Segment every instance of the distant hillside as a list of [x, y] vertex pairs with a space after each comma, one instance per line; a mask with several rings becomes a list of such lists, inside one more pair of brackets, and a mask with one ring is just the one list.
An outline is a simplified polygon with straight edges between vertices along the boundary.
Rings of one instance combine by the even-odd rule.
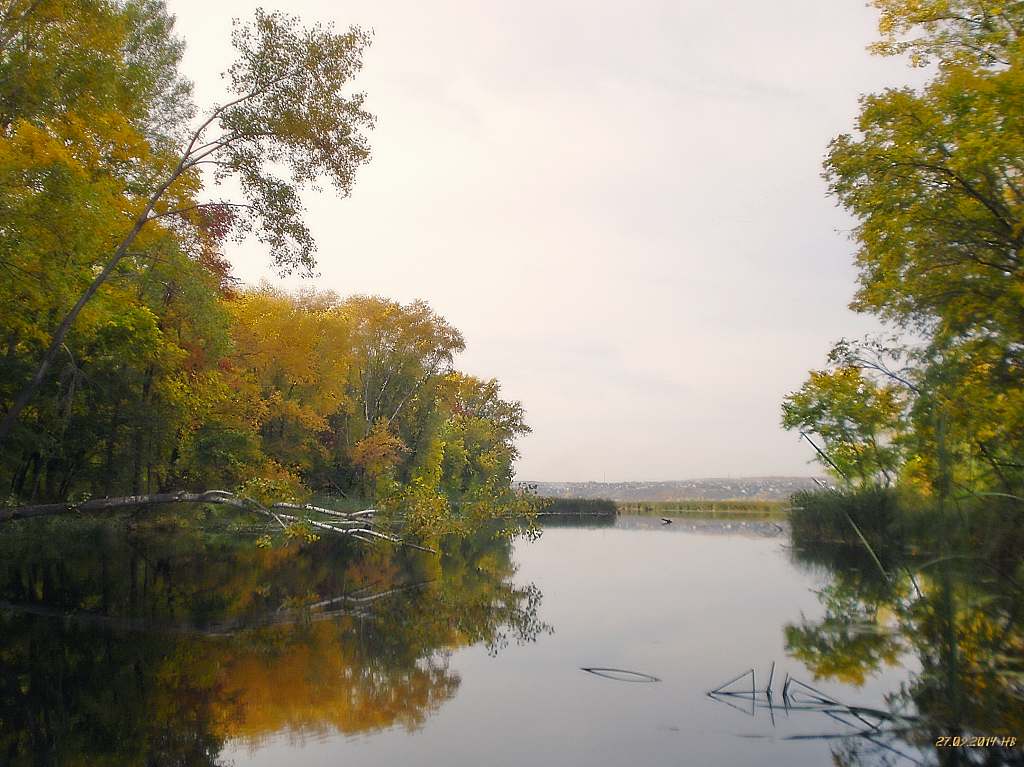
[[811, 477], [745, 477], [741, 478], [717, 478], [671, 481], [639, 482], [550, 482], [528, 483], [536, 486], [538, 494], [545, 497], [590, 499], [604, 498], [616, 501], [671, 501], [697, 499], [708, 500], [733, 500], [737, 499], [784, 500], [794, 492], [818, 487]]

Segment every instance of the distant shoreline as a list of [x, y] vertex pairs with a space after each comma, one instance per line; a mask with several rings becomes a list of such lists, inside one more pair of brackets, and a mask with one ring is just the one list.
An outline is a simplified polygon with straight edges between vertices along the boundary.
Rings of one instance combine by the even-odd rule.
[[760, 477], [716, 478], [664, 481], [593, 482], [523, 482], [540, 496], [550, 498], [590, 500], [604, 499], [621, 504], [683, 502], [703, 501], [708, 502], [785, 502], [794, 492], [817, 489], [827, 479], [819, 477], [766, 476]]
[[757, 500], [743, 499], [717, 500], [697, 499], [681, 501], [619, 502], [605, 499], [556, 498], [546, 497], [547, 504], [540, 513], [540, 517], [614, 517], [619, 515], [642, 516], [763, 519], [785, 517], [790, 509], [788, 502], [781, 500]]

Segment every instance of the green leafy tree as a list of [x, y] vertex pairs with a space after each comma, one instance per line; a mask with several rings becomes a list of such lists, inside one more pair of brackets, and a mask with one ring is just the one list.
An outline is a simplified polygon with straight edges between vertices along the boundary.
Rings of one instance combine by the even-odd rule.
[[[912, 65], [934, 65], [934, 75], [922, 88], [894, 88], [863, 97], [855, 132], [838, 136], [830, 145], [824, 172], [831, 192], [857, 220], [855, 231], [859, 287], [851, 307], [878, 316], [914, 341], [900, 353], [910, 364], [900, 375], [859, 358], [849, 364], [878, 382], [902, 388], [906, 401], [905, 476], [924, 490], [944, 496], [958, 487], [969, 492], [996, 490], [1014, 495], [1024, 486], [1024, 148], [1024, 129], [1019, 118], [1024, 111], [1024, 3], [987, 0], [877, 0], [882, 38], [872, 49], [882, 55], [909, 55]], [[827, 401], [852, 392], [838, 379], [828, 383], [813, 373], [800, 400], [786, 400], [784, 421], [789, 428], [811, 429], [814, 413], [797, 413], [813, 400], [842, 419], [857, 417], [849, 403]], [[869, 419], [854, 431], [871, 432], [875, 423], [872, 407], [860, 414]]]

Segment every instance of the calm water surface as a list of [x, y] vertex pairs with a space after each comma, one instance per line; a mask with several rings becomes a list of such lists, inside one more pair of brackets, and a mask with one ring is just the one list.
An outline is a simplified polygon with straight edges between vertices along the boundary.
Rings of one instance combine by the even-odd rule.
[[[1024, 719], [1019, 677], [972, 689], [973, 662], [990, 669], [1021, 649], [1018, 624], [994, 590], [925, 572], [905, 584], [882, 583], [855, 553], [793, 551], [787, 534], [773, 523], [678, 520], [670, 527], [640, 516], [597, 526], [549, 525], [540, 540], [462, 542], [438, 561], [380, 550], [369, 553], [330, 541], [278, 551], [206, 541], [201, 555], [177, 534], [120, 536], [95, 530], [58, 556], [32, 533], [8, 547], [1, 623], [4, 703], [0, 713], [0, 761], [13, 764], [456, 765], [785, 765], [1020, 764], [1019, 748], [935, 749], [928, 744], [941, 734], [1008, 735]], [[658, 679], [599, 676], [582, 668], [629, 670]], [[706, 693], [753, 667], [754, 696], [749, 675], [711, 698]], [[93, 543], [111, 551], [98, 565]], [[772, 697], [763, 694], [772, 672]]]

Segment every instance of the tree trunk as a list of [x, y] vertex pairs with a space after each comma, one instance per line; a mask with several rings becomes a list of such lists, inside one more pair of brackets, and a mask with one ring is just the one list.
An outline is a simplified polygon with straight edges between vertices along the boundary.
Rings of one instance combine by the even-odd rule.
[[[79, 503], [53, 503], [0, 509], [0, 524], [16, 520], [72, 512], [76, 513], [113, 510], [159, 504], [179, 503], [224, 504], [271, 518], [286, 529], [285, 520], [342, 535], [347, 535], [362, 541], [381, 540], [398, 545], [437, 554], [435, 549], [421, 546], [374, 529], [372, 518], [378, 513], [372, 509], [347, 513], [315, 506], [282, 502], [264, 506], [254, 501], [223, 490], [208, 490], [198, 493], [186, 491], [94, 499]], [[327, 519], [316, 520], [308, 516], [301, 517], [286, 513], [285, 509], [325, 515]]]
[[22, 411], [34, 398], [45, 379], [50, 368], [57, 357], [69, 331], [84, 307], [112, 274], [146, 224], [156, 204], [182, 173], [184, 166], [184, 157], [168, 178], [150, 197], [144, 209], [136, 218], [131, 229], [116, 248], [113, 254], [66, 315], [53, 333], [50, 344], [31, 378], [16, 396], [10, 408], [0, 421], [0, 448], [5, 444]]
[[114, 476], [114, 454], [118, 432], [120, 427], [120, 421], [121, 411], [120, 400], [115, 405], [115, 409], [111, 415], [111, 420], [110, 427], [105, 448], [105, 464], [103, 494], [109, 496], [112, 488], [112, 484]]

